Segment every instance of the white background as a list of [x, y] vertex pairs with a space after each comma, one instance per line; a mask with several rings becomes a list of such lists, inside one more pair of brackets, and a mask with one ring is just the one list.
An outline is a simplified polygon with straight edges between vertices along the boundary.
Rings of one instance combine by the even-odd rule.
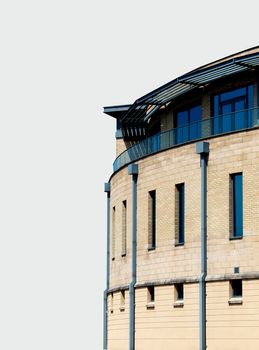
[[190, 70], [214, 60], [258, 44], [258, 0], [181, 1], [123, 0], [90, 1], [68, 0], [21, 1], [1, 0], [0, 8], [0, 226], [0, 350], [31, 350], [102, 349], [102, 303], [105, 280], [106, 200], [102, 184], [107, 181], [112, 172], [112, 163], [115, 156], [114, 119], [102, 113], [102, 106], [132, 103], [138, 97]]

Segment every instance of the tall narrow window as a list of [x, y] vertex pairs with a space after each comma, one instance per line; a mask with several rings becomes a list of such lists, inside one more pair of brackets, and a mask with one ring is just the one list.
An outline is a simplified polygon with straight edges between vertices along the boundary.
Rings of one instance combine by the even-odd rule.
[[125, 309], [125, 290], [122, 290], [121, 293], [120, 307], [120, 311], [124, 311]]
[[231, 294], [230, 296], [234, 298], [242, 297], [242, 280], [238, 279], [237, 280], [233, 280], [230, 282], [231, 286]]
[[127, 239], [127, 202], [126, 200], [122, 202], [122, 247], [121, 256], [126, 256], [127, 244], [126, 245]]
[[156, 245], [156, 192], [155, 190], [149, 192], [148, 205], [148, 248], [151, 249], [155, 249]]
[[243, 196], [242, 173], [238, 173], [234, 174], [230, 174], [230, 197], [231, 198], [230, 203], [230, 232], [231, 238], [239, 238], [243, 236]]
[[174, 285], [174, 307], [183, 307], [184, 303], [184, 284], [182, 283], [178, 283]]
[[152, 309], [154, 308], [155, 298], [155, 287], [153, 286], [151, 286], [147, 288], [147, 305], [146, 305], [148, 309]]
[[244, 302], [242, 301], [243, 291], [242, 280], [240, 279], [236, 279], [238, 280], [233, 280], [229, 282], [230, 284], [230, 291], [229, 305], [241, 304]]
[[114, 298], [113, 291], [110, 295], [110, 312], [113, 313]]
[[185, 202], [184, 198], [185, 188], [184, 183], [182, 183], [177, 185], [176, 184], [175, 201], [175, 231], [176, 245], [180, 244], [178, 245], [184, 244], [184, 233], [185, 207]]
[[115, 223], [116, 217], [116, 210], [115, 205], [112, 210], [112, 237], [111, 254], [112, 260], [116, 259], [115, 258], [115, 246], [116, 230], [116, 221]]

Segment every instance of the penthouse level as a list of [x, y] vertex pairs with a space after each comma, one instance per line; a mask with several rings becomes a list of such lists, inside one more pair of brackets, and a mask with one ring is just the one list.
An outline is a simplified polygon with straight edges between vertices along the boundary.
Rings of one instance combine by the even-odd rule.
[[184, 75], [138, 99], [131, 105], [105, 107], [104, 111], [117, 120], [116, 140], [117, 156], [114, 165], [114, 171], [105, 186], [107, 197], [107, 277], [104, 298], [104, 350], [165, 350], [179, 348], [183, 350], [230, 350], [257, 349], [259, 345], [259, 130], [259, 56], [259, 47], [255, 47], [209, 64]]
[[194, 70], [168, 83], [138, 99], [131, 105], [104, 107], [104, 112], [116, 118], [117, 124], [116, 138], [117, 142], [117, 157], [113, 165], [114, 172], [132, 162], [157, 152], [184, 144], [225, 134], [259, 127], [259, 114], [258, 110], [259, 98], [258, 88], [259, 76], [259, 48], [256, 47], [225, 58]]

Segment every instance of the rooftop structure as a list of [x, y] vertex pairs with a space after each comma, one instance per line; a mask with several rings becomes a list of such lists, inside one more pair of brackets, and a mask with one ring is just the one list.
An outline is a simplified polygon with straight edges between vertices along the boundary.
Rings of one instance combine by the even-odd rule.
[[104, 350], [123, 350], [168, 349], [173, 348], [206, 350], [256, 348], [259, 344], [258, 330], [259, 322], [259, 285], [259, 183], [259, 112], [259, 47], [254, 47], [201, 67], [181, 76], [138, 99], [131, 105], [104, 107], [104, 112], [116, 119], [116, 158], [113, 166], [114, 171], [104, 188], [107, 194], [107, 286], [104, 299]]

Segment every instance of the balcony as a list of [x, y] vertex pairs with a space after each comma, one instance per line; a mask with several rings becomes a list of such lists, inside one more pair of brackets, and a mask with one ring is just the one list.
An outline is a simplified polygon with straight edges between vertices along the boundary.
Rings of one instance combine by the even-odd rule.
[[205, 119], [176, 128], [170, 130], [147, 138], [132, 146], [119, 155], [113, 163], [113, 168], [114, 172], [118, 171], [122, 167], [130, 163], [163, 150], [169, 149], [179, 145], [183, 145], [195, 141], [205, 139], [210, 137], [232, 133], [233, 132], [251, 129], [259, 125], [259, 107], [238, 111]]

